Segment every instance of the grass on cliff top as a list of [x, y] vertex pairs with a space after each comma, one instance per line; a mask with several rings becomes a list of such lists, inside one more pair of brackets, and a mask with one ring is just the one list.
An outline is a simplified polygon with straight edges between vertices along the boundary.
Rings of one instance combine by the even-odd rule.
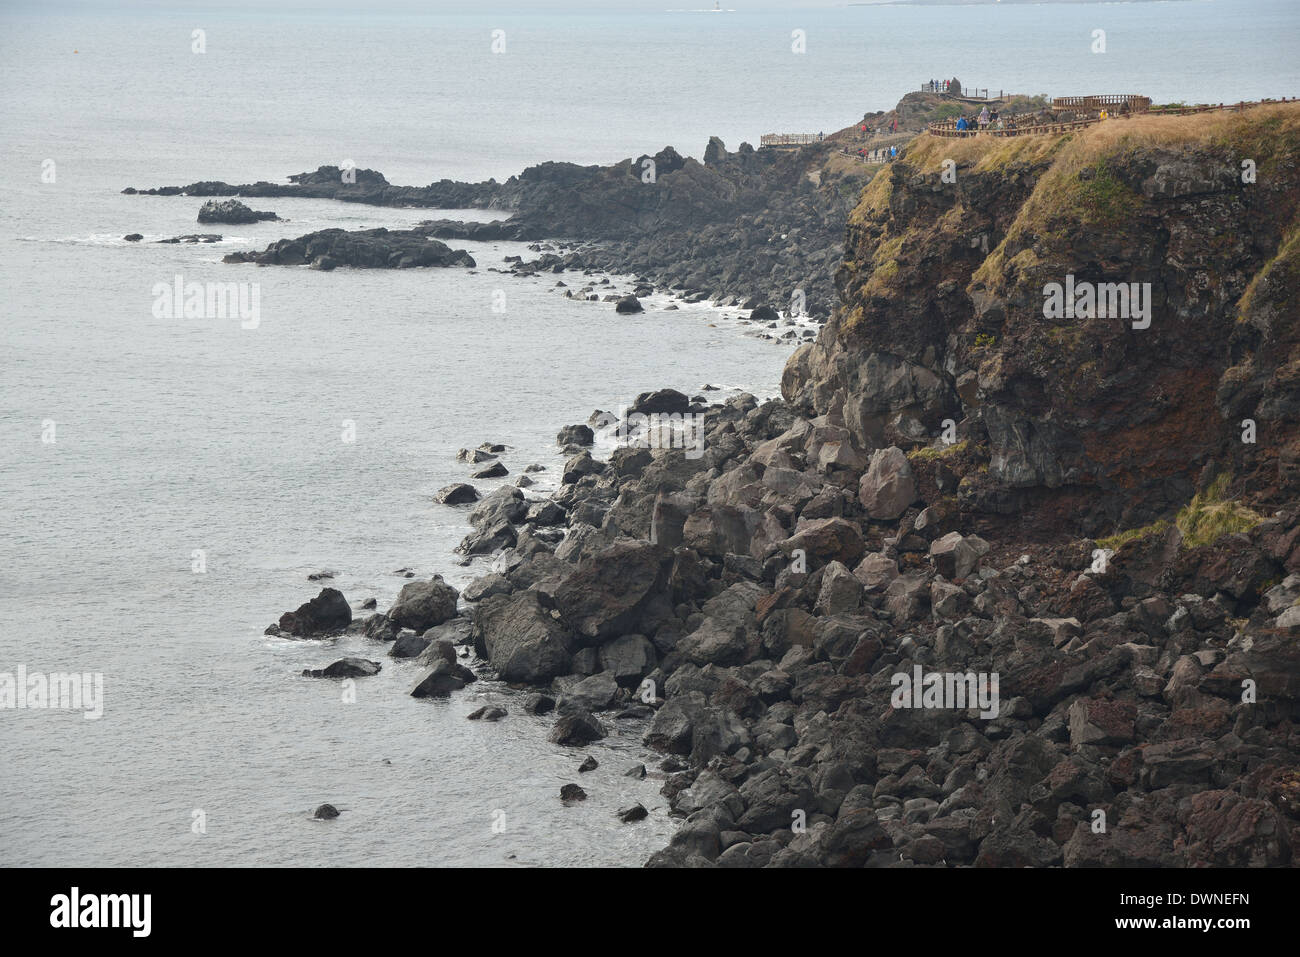
[[1131, 118], [1107, 121], [1087, 128], [1079, 138], [1077, 146], [1067, 152], [1077, 157], [1082, 165], [1138, 147], [1181, 147], [1226, 148], [1243, 158], [1253, 159], [1261, 172], [1271, 168], [1276, 162], [1294, 162], [1300, 158], [1300, 103], [1265, 105], [1242, 112], [1219, 112], [1173, 116], [1140, 114]]
[[[1031, 200], [1071, 198], [1090, 204], [1098, 200], [1103, 205], [1095, 212], [1105, 218], [1117, 212], [1115, 202], [1133, 191], [1115, 181], [1110, 169], [1139, 149], [1195, 148], [1228, 151], [1236, 157], [1253, 159], [1262, 175], [1282, 163], [1293, 163], [1300, 159], [1300, 104], [1280, 104], [1247, 110], [1241, 113], [1221, 112], [1175, 116], [1142, 115], [1098, 123], [1081, 131], [1059, 155], [1050, 170], [1040, 181]], [[1095, 175], [1081, 180], [1078, 174], [1090, 170]]]
[[[945, 161], [951, 160], [967, 172], [981, 173], [997, 170], [1013, 164], [1029, 164], [1047, 161], [1059, 150], [1067, 137], [1047, 135], [1029, 135], [1017, 137], [993, 137], [947, 138], [921, 134], [908, 143], [903, 162], [923, 175], [937, 175], [943, 172]], [[858, 203], [850, 216], [850, 224], [859, 224], [886, 209], [892, 194], [892, 177], [883, 168], [863, 190]]]
[[[1182, 546], [1193, 547], [1211, 544], [1223, 535], [1248, 531], [1264, 520], [1262, 516], [1238, 502], [1226, 498], [1230, 477], [1225, 473], [1219, 476], [1202, 492], [1196, 494], [1190, 502], [1179, 511], [1174, 521], [1182, 536]], [[1166, 520], [1158, 520], [1150, 525], [1125, 531], [1096, 541], [1100, 547], [1113, 550], [1130, 541], [1165, 532], [1171, 526]]]
[[944, 160], [952, 159], [959, 167], [969, 164], [971, 172], [979, 173], [997, 170], [1013, 164], [1033, 164], [1050, 160], [1069, 137], [1064, 135], [1038, 134], [1010, 137], [979, 136], [960, 138], [940, 137], [922, 133], [906, 147], [905, 161], [923, 174], [942, 172]]
[[[1200, 148], [1229, 154], [1235, 166], [1244, 158], [1254, 159], [1261, 179], [1300, 165], [1300, 104], [1290, 103], [1259, 107], [1240, 113], [1227, 112], [1168, 116], [1146, 115], [1105, 121], [1072, 134], [1029, 139], [1051, 139], [1061, 146], [1049, 170], [1041, 177], [1029, 199], [1022, 205], [1003, 242], [974, 273], [973, 279], [996, 288], [1008, 263], [1007, 250], [1023, 249], [1045, 239], [1068, 243], [1081, 227], [1120, 228], [1144, 207], [1146, 199], [1116, 176], [1116, 169], [1138, 150], [1154, 148]], [[979, 137], [961, 143], [981, 142]]]

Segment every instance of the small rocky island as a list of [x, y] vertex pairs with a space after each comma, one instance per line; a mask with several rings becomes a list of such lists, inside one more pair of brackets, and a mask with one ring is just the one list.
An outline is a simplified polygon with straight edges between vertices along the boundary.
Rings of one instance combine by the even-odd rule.
[[198, 214], [198, 223], [245, 224], [263, 221], [276, 221], [281, 218], [274, 212], [254, 210], [237, 200], [231, 199], [223, 201], [210, 200], [203, 205]]
[[328, 271], [341, 266], [358, 268], [475, 267], [475, 261], [466, 250], [451, 248], [434, 237], [429, 227], [419, 227], [409, 230], [389, 230], [383, 227], [369, 230], [351, 231], [336, 228], [319, 231], [294, 239], [277, 241], [261, 252], [237, 252], [226, 255], [222, 261], [229, 263], [255, 263], [263, 265], [309, 265], [316, 269]]

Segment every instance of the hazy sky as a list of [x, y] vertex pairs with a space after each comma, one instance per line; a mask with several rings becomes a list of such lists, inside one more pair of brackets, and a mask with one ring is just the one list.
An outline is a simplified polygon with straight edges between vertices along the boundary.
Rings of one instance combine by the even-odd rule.
[[[350, 12], [417, 13], [462, 12], [466, 13], [574, 11], [595, 12], [654, 12], [669, 9], [701, 9], [714, 7], [714, 0], [0, 0], [0, 9], [29, 11], [94, 10], [109, 12], [116, 10], [158, 11], [167, 13], [236, 11], [291, 12]], [[746, 11], [845, 7], [849, 0], [720, 0], [723, 9]], [[857, 3], [889, 2], [885, 0], [853, 0]]]

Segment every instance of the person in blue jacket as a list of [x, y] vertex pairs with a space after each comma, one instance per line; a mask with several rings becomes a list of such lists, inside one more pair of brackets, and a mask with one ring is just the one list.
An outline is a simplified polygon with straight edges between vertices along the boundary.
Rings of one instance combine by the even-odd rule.
[[955, 127], [959, 131], [964, 131], [969, 128], [965, 116], [960, 116]]

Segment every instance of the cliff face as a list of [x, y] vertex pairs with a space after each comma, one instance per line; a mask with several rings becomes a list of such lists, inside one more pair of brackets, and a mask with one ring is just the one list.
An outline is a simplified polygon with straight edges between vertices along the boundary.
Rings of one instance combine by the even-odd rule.
[[[907, 449], [935, 443], [947, 418], [967, 445], [945, 459], [959, 481], [958, 501], [972, 515], [1043, 535], [1099, 535], [1146, 524], [1184, 504], [1217, 473], [1232, 475], [1232, 494], [1262, 509], [1295, 499], [1300, 306], [1295, 297], [1300, 252], [1300, 106], [1279, 105], [1234, 113], [1112, 121], [1071, 136], [960, 140], [921, 137], [868, 187], [850, 218], [844, 263], [835, 277], [843, 304], [818, 338], [791, 358], [782, 383], [786, 399], [811, 414], [839, 416], [863, 451], [895, 444]], [[1045, 317], [1045, 301], [1053, 283], [1065, 289], [1120, 282], [1139, 295], [1125, 316], [1106, 292], [1091, 315]], [[1255, 420], [1255, 443], [1243, 442], [1243, 419]]]

